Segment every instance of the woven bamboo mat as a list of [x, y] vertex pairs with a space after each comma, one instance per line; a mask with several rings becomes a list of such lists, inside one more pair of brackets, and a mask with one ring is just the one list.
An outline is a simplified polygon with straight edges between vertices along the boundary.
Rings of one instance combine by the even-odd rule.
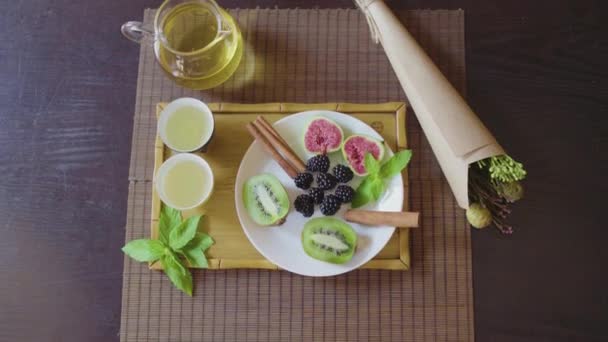
[[[125, 258], [120, 341], [469, 341], [474, 339], [470, 233], [463, 212], [457, 206], [428, 144], [414, 116], [409, 112], [407, 135], [415, 156], [409, 166], [411, 209], [422, 212], [422, 228], [412, 230], [412, 267], [410, 271], [362, 270], [331, 278], [307, 278], [280, 271], [256, 270], [194, 270], [195, 295], [192, 299], [176, 291], [162, 273], [148, 270], [147, 266]], [[354, 102], [371, 103], [406, 100], [381, 48], [371, 43], [365, 18], [355, 9], [236, 9], [230, 11], [240, 24], [247, 44], [243, 60], [234, 77], [215, 89], [203, 92], [183, 89], [166, 78], [154, 60], [152, 48], [146, 45], [141, 48], [130, 167], [126, 240], [148, 237], [149, 229], [156, 103], [184, 96], [194, 96], [209, 102], [259, 103], [264, 102]], [[457, 88], [464, 91], [465, 77], [464, 48], [464, 11], [421, 11], [400, 12], [400, 17]], [[145, 10], [144, 21], [153, 21], [153, 10]]]

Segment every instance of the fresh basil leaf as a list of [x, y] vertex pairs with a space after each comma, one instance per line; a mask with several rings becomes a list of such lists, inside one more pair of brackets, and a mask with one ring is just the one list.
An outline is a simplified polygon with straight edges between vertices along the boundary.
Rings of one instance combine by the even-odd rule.
[[165, 255], [160, 259], [165, 273], [176, 287], [188, 295], [192, 297], [192, 276], [190, 272], [182, 263], [173, 253], [168, 253], [170, 254]]
[[176, 227], [182, 223], [181, 212], [166, 205], [162, 205], [159, 221], [158, 232], [159, 240], [165, 244], [169, 246], [169, 236], [171, 231]]
[[214, 240], [208, 234], [201, 232], [197, 232], [195, 236], [185, 247], [186, 248], [199, 248], [204, 251], [214, 244]]
[[190, 267], [199, 268], [208, 268], [208, 263], [207, 259], [202, 249], [194, 248], [192, 249], [182, 249], [180, 252], [186, 259], [189, 263]]
[[367, 176], [363, 180], [357, 188], [351, 204], [352, 208], [358, 208], [368, 203], [372, 198], [372, 191], [371, 186], [375, 177]]
[[372, 181], [372, 182], [370, 186], [372, 195], [375, 201], [378, 201], [380, 198], [385, 189], [385, 185], [381, 178], [377, 178]]
[[371, 153], [366, 153], [364, 159], [365, 168], [369, 175], [377, 175], [380, 169], [380, 163], [375, 159]]
[[401, 172], [408, 164], [411, 158], [412, 154], [412, 150], [404, 150], [399, 152], [394, 155], [386, 162], [382, 166], [380, 170], [380, 177], [384, 179], [391, 177]]
[[133, 240], [126, 244], [121, 250], [130, 257], [137, 261], [142, 262], [150, 262], [158, 260], [164, 253], [165, 247], [160, 241], [156, 240], [142, 239]]
[[195, 237], [201, 216], [200, 215], [188, 218], [179, 225], [171, 230], [169, 237], [169, 244], [172, 249], [176, 251], [181, 249], [183, 247]]
[[188, 271], [186, 266], [183, 263], [176, 252], [170, 251], [164, 255], [168, 257], [169, 259], [170, 257], [177, 266], [177, 269], [183, 274], [185, 275], [187, 272]]
[[358, 208], [363, 206], [368, 203], [371, 199], [371, 195], [370, 193], [362, 192], [356, 192], [351, 203], [351, 207], [354, 208]]
[[188, 261], [192, 267], [203, 268], [207, 268], [208, 264], [207, 260], [203, 252], [210, 247], [214, 242], [212, 238], [208, 235], [204, 233], [200, 232], [186, 245], [182, 248], [181, 252]]

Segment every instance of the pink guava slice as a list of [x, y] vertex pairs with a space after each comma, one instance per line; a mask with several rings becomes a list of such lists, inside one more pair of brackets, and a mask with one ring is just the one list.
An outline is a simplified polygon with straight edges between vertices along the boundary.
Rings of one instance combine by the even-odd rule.
[[384, 148], [382, 142], [370, 137], [362, 135], [354, 135], [347, 138], [344, 142], [342, 149], [343, 155], [353, 172], [359, 176], [363, 176], [367, 175], [364, 159], [366, 153], [371, 153], [376, 160], [382, 160], [384, 153]]
[[331, 120], [323, 117], [316, 117], [306, 127], [304, 134], [304, 146], [307, 152], [314, 154], [324, 154], [334, 152], [340, 149], [344, 136], [341, 127]]

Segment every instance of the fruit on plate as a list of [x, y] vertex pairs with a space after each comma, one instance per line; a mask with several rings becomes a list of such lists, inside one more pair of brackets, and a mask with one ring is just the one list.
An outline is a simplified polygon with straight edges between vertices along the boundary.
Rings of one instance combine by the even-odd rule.
[[348, 167], [344, 165], [340, 164], [338, 164], [331, 170], [338, 181], [338, 182], [343, 183], [347, 183], [352, 180], [353, 176], [353, 171]]
[[327, 155], [316, 155], [308, 160], [306, 167], [308, 171], [313, 172], [321, 172], [326, 173], [329, 169], [330, 165], [330, 161]]
[[317, 183], [317, 186], [322, 190], [328, 190], [332, 189], [336, 186], [337, 182], [336, 178], [332, 175], [328, 173], [321, 173], [319, 174], [318, 174], [316, 179]]
[[330, 194], [331, 195], [324, 196], [324, 198], [321, 204], [320, 205], [320, 209], [323, 215], [328, 216], [334, 215], [340, 208], [341, 206], [341, 200], [337, 196]]
[[370, 152], [376, 160], [381, 161], [384, 155], [384, 147], [382, 142], [370, 137], [362, 135], [352, 135], [343, 142], [342, 149], [343, 155], [353, 172], [359, 176], [363, 176], [367, 175], [367, 171], [365, 167], [365, 154]]
[[311, 185], [314, 179], [312, 174], [305, 172], [303, 173], [298, 173], [296, 177], [294, 179], [295, 186], [301, 189], [307, 190]]
[[283, 223], [289, 211], [290, 202], [286, 191], [278, 179], [272, 174], [265, 173], [251, 177], [244, 183], [243, 196], [244, 205], [250, 217], [257, 223], [264, 226], [273, 225], [279, 225]]
[[341, 127], [331, 120], [323, 117], [314, 117], [309, 123], [305, 129], [304, 134], [304, 146], [307, 152], [314, 154], [324, 154], [334, 152], [340, 149], [344, 136]]
[[300, 213], [305, 217], [310, 217], [313, 215], [314, 211], [314, 202], [313, 198], [309, 195], [305, 194], [302, 194], [298, 196], [294, 202], [294, 206], [296, 211]]
[[314, 187], [309, 190], [309, 194], [313, 200], [314, 204], [321, 204], [324, 197], [324, 192], [323, 190], [316, 187]]
[[301, 237], [304, 250], [307, 254], [313, 258], [330, 263], [341, 264], [345, 263], [352, 259], [356, 248], [357, 241], [357, 237], [356, 233], [350, 225], [336, 218], [315, 218], [308, 221], [305, 225]]
[[342, 203], [350, 203], [354, 197], [355, 193], [355, 190], [351, 187], [347, 185], [339, 185], [336, 189], [334, 193], [334, 195], [338, 198], [339, 198]]

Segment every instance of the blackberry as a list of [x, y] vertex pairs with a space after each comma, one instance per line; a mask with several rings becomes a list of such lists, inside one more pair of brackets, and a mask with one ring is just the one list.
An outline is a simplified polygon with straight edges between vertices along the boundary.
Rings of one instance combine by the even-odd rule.
[[333, 215], [340, 209], [341, 203], [339, 198], [334, 195], [330, 195], [332, 194], [326, 196], [320, 206], [320, 209], [323, 214], [327, 216]]
[[309, 190], [309, 195], [312, 197], [315, 204], [321, 204], [322, 201], [324, 197], [324, 191], [318, 188], [314, 187]]
[[322, 190], [327, 190], [332, 189], [336, 186], [337, 182], [336, 178], [332, 175], [327, 173], [322, 173], [317, 175], [316, 182], [317, 180], [317, 186]]
[[333, 173], [337, 180], [341, 183], [347, 183], [351, 180], [352, 180], [354, 175], [352, 171], [349, 167], [342, 165], [336, 165], [332, 170]]
[[303, 189], [305, 190], [309, 188], [313, 181], [313, 175], [309, 173], [298, 173], [298, 174], [294, 179], [295, 184], [298, 188]]
[[301, 194], [296, 198], [294, 202], [294, 206], [297, 212], [299, 212], [303, 214], [303, 216], [308, 217], [312, 216], [314, 212], [314, 207], [313, 198], [310, 196], [306, 194]]
[[342, 203], [350, 203], [352, 200], [354, 196], [355, 192], [350, 186], [346, 185], [339, 185], [334, 193], [336, 197], [340, 199]]
[[330, 164], [329, 158], [325, 155], [316, 155], [308, 160], [307, 165], [306, 167], [308, 171], [315, 172], [320, 172], [325, 173], [329, 170]]

